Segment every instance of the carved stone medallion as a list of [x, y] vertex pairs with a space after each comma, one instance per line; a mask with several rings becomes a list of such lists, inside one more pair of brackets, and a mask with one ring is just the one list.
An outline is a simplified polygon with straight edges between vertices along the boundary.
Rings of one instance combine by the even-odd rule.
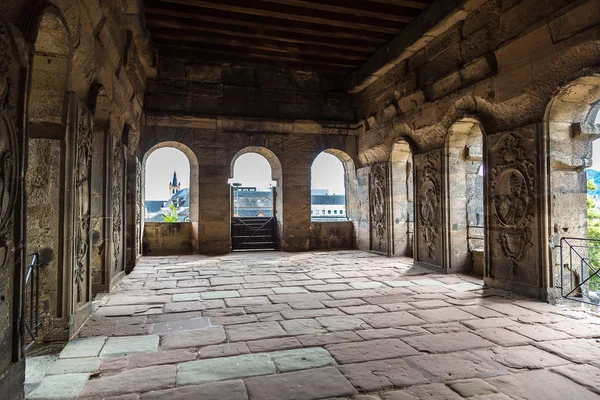
[[511, 275], [516, 275], [518, 267], [517, 263], [523, 259], [526, 252], [532, 245], [531, 238], [532, 232], [530, 227], [533, 217], [533, 213], [530, 209], [534, 201], [533, 197], [534, 179], [534, 163], [528, 160], [521, 145], [520, 138], [512, 134], [508, 134], [498, 143], [497, 148], [500, 154], [500, 161], [493, 166], [491, 173], [491, 199], [492, 217], [497, 225], [502, 228], [497, 240], [501, 247], [503, 256], [512, 262]]
[[114, 270], [118, 270], [120, 266], [120, 260], [121, 254], [123, 219], [123, 176], [123, 147], [122, 143], [118, 138], [114, 138], [113, 155], [113, 191], [112, 195], [113, 227], [113, 248]]

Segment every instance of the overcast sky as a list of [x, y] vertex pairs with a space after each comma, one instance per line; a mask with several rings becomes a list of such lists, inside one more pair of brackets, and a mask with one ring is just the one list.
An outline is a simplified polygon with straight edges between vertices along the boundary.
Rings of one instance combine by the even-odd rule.
[[[189, 188], [189, 163], [187, 157], [179, 150], [172, 148], [162, 148], [153, 152], [148, 158], [146, 164], [146, 188], [145, 197], [149, 200], [167, 200], [169, 195], [168, 187], [173, 175], [173, 171], [177, 171], [177, 176], [182, 188]], [[234, 168], [234, 178], [230, 182], [238, 182], [245, 186], [256, 187], [260, 189], [267, 189], [270, 185], [277, 186], [271, 177], [271, 168], [267, 159], [257, 153], [247, 153], [237, 159]], [[328, 189], [330, 194], [344, 194], [344, 167], [337, 157], [326, 153], [321, 153], [315, 160], [312, 167], [312, 176], [311, 189]]]
[[181, 184], [181, 188], [189, 188], [189, 162], [184, 153], [177, 149], [165, 147], [155, 150], [148, 158], [146, 162], [145, 193], [146, 200], [168, 200], [170, 197], [169, 188], [169, 184], [172, 180], [173, 172], [176, 171], [178, 180]]

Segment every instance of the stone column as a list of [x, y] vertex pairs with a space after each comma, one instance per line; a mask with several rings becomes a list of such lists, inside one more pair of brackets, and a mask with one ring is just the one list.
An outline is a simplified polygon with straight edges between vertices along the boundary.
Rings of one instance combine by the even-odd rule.
[[370, 219], [369, 196], [369, 179], [370, 167], [368, 166], [357, 169], [357, 180], [358, 184], [357, 189], [357, 198], [356, 205], [358, 210], [357, 214], [358, 218], [355, 222], [355, 229], [357, 237], [357, 248], [361, 250], [368, 251], [370, 250]]
[[229, 253], [231, 248], [230, 243], [231, 239], [230, 234], [230, 186], [228, 183], [229, 173], [229, 169], [226, 165], [218, 166], [205, 165], [200, 167], [199, 172], [199, 193], [198, 200], [199, 212], [198, 235], [198, 252], [201, 254], [224, 254]]

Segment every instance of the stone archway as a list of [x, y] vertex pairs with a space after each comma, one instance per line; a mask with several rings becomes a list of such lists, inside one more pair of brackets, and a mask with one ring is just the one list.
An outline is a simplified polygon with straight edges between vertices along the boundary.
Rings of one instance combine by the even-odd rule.
[[[592, 165], [592, 142], [600, 137], [600, 126], [595, 124], [600, 102], [600, 75], [591, 75], [579, 78], [565, 85], [551, 100], [546, 111], [542, 145], [548, 155], [548, 162], [543, 165], [547, 179], [544, 186], [544, 208], [547, 215], [543, 222], [543, 236], [550, 248], [544, 255], [544, 266], [543, 273], [544, 285], [549, 288], [548, 296], [551, 301], [558, 300], [560, 290], [551, 290], [560, 286], [562, 277], [566, 278], [565, 285], [571, 285], [570, 281], [581, 282], [588, 277], [589, 271], [582, 269], [575, 269], [561, 263], [559, 246], [563, 237], [587, 239], [588, 235], [586, 169]], [[582, 288], [582, 296], [586, 297], [587, 286]], [[586, 242], [581, 241], [576, 244], [587, 246]]]
[[484, 228], [484, 214], [483, 165], [483, 134], [481, 126], [478, 120], [470, 118], [464, 118], [451, 125], [446, 136], [445, 157], [445, 222], [446, 259], [448, 272], [455, 272], [472, 273], [476, 268], [478, 275], [483, 276]]
[[238, 151], [233, 157], [230, 162], [230, 170], [229, 177], [234, 178], [234, 167], [238, 158], [245, 154], [253, 153], [258, 154], [265, 158], [268, 162], [271, 168], [271, 179], [276, 182], [274, 207], [274, 215], [276, 218], [277, 226], [277, 230], [276, 234], [277, 240], [276, 248], [279, 249], [281, 246], [281, 241], [283, 236], [284, 224], [284, 204], [283, 181], [282, 165], [276, 154], [268, 148], [260, 146], [248, 146]]
[[393, 145], [390, 158], [391, 170], [391, 206], [392, 216], [391, 220], [392, 232], [392, 255], [397, 256], [413, 257], [414, 249], [414, 207], [413, 158], [411, 146], [405, 139], [399, 139]]
[[[199, 199], [200, 195], [199, 191], [200, 187], [199, 176], [199, 165], [197, 156], [189, 147], [179, 142], [173, 141], [165, 141], [157, 144], [147, 150], [142, 159], [142, 169], [141, 174], [142, 178], [141, 189], [141, 196], [142, 202], [141, 207], [142, 211], [146, 208], [142, 201], [145, 201], [146, 171], [146, 164], [149, 156], [158, 149], [165, 148], [173, 148], [182, 152], [188, 159], [190, 169], [189, 186], [189, 215], [191, 230], [192, 252], [201, 252], [199, 241], [199, 211]], [[141, 226], [142, 232], [145, 232], [145, 223], [142, 217]]]

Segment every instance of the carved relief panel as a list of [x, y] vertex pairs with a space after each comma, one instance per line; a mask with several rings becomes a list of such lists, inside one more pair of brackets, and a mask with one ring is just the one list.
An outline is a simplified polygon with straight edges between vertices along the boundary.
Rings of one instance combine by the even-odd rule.
[[92, 155], [92, 136], [91, 113], [83, 104], [79, 104], [77, 131], [75, 145], [75, 169], [74, 173], [75, 203], [75, 221], [74, 232], [75, 238], [73, 282], [73, 288], [74, 304], [78, 306], [91, 301], [91, 290], [90, 286], [91, 280], [91, 177]]
[[17, 29], [13, 26], [0, 14], [0, 355], [0, 391], [7, 400], [23, 398], [22, 386], [15, 383], [22, 382], [24, 367], [22, 350], [24, 342], [16, 326], [17, 320], [16, 315], [22, 314], [23, 305], [20, 300], [21, 284], [15, 271], [24, 271], [24, 248], [23, 244], [24, 224], [24, 188], [21, 184], [22, 169], [25, 156], [25, 136], [22, 125], [25, 102], [23, 90], [27, 74], [25, 52], [19, 54], [19, 48], [25, 48]]
[[112, 180], [112, 235], [113, 276], [124, 269], [124, 231], [125, 221], [124, 217], [125, 195], [124, 189], [125, 169], [125, 155], [123, 143], [119, 138], [113, 137], [113, 162], [112, 169], [113, 173]]
[[522, 131], [498, 134], [488, 136], [488, 150], [487, 155], [489, 171], [486, 175], [488, 191], [488, 203], [489, 227], [487, 244], [490, 256], [488, 277], [508, 281], [517, 281], [530, 285], [538, 285], [538, 252], [534, 250], [538, 245], [536, 223], [536, 201], [537, 189], [535, 179], [537, 172], [535, 130], [523, 129]]
[[442, 150], [435, 150], [430, 152], [414, 156], [415, 164], [415, 182], [414, 191], [416, 216], [415, 214], [416, 231], [415, 229], [417, 251], [416, 260], [420, 262], [439, 267], [443, 267], [442, 228], [443, 219], [442, 213], [441, 175]]
[[369, 180], [369, 193], [370, 215], [371, 222], [370, 227], [370, 238], [371, 241], [370, 250], [387, 255], [390, 251], [389, 217], [390, 213], [389, 207], [390, 201], [389, 178], [389, 163], [380, 163], [372, 166], [370, 171]]

